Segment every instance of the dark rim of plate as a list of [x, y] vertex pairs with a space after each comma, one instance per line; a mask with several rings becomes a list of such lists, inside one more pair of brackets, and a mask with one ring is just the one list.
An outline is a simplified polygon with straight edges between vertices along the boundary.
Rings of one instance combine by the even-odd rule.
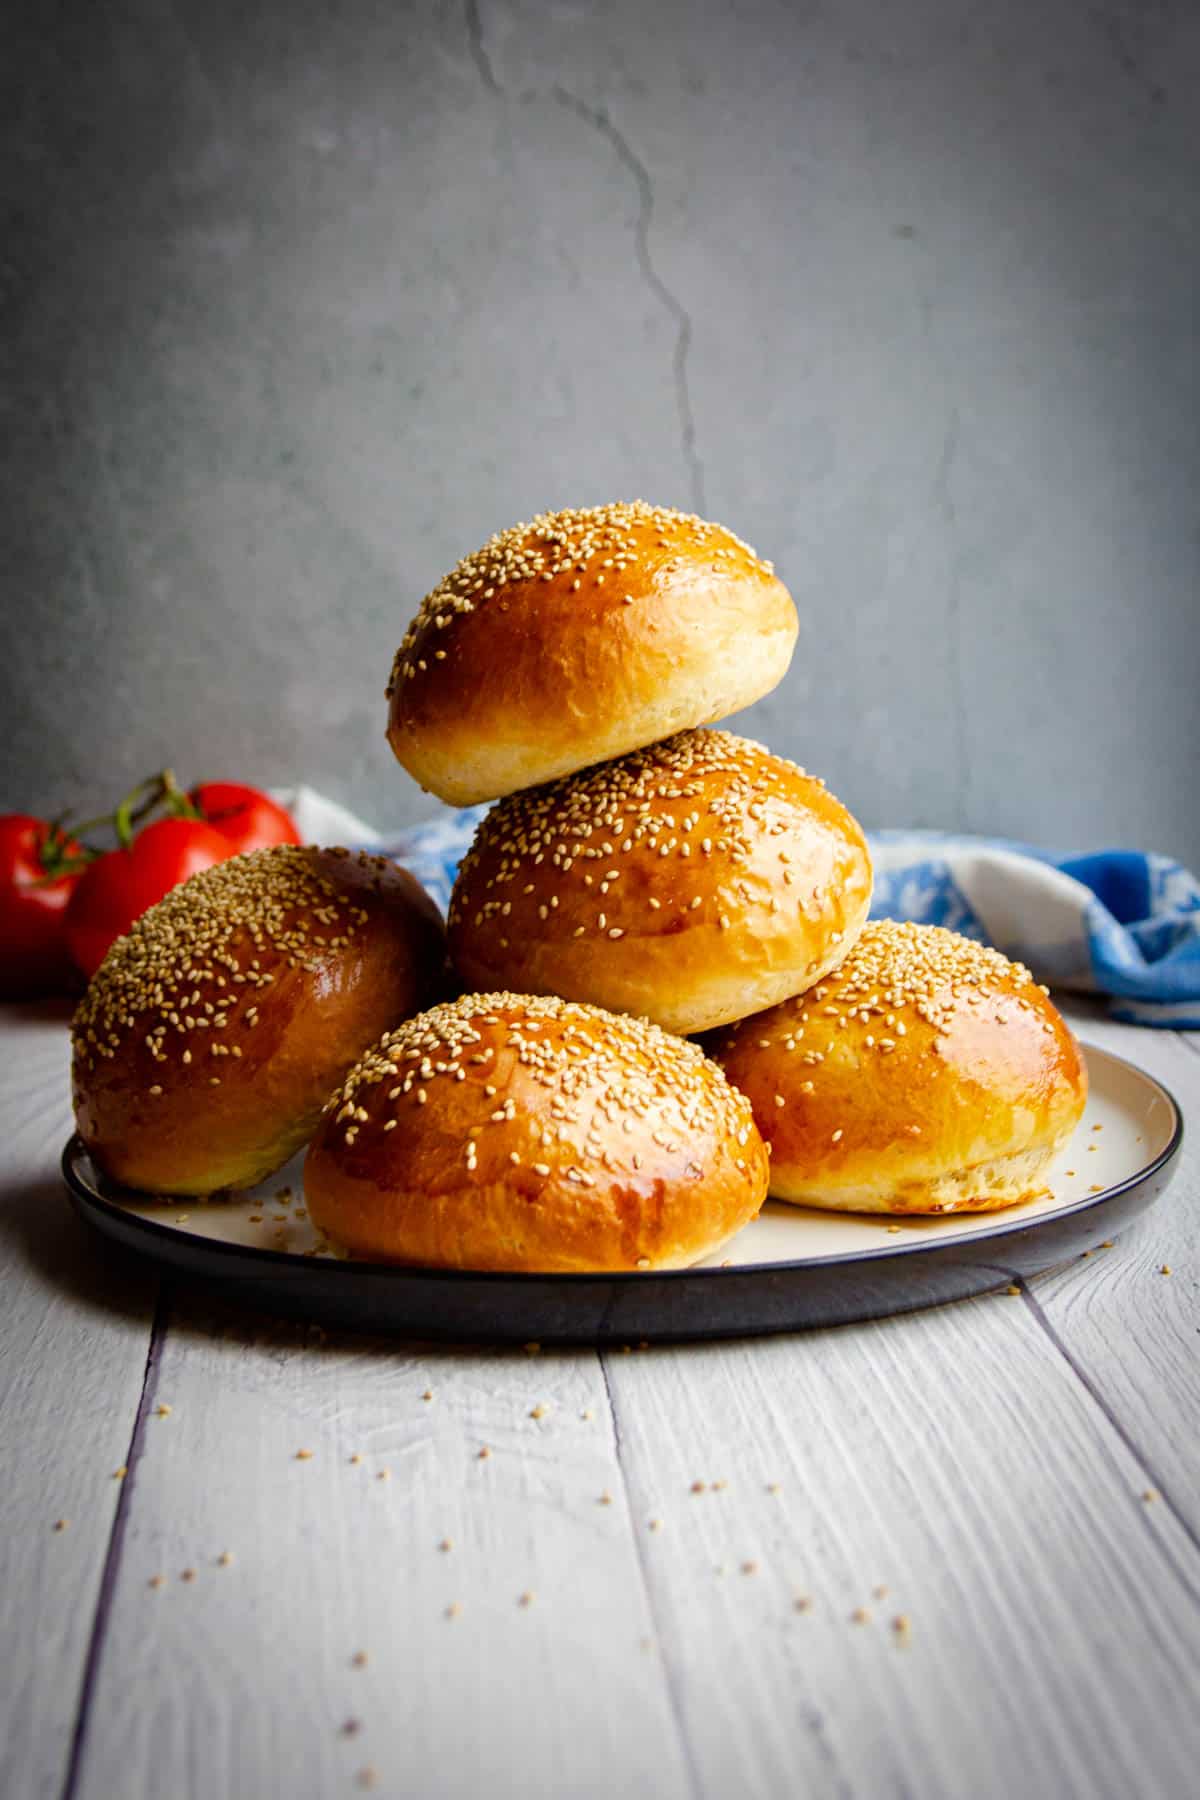
[[[1033, 1217], [1015, 1215], [1006, 1209], [1002, 1223], [940, 1242], [924, 1237], [912, 1244], [898, 1243], [828, 1255], [709, 1268], [693, 1266], [672, 1270], [586, 1272], [453, 1270], [331, 1257], [318, 1258], [292, 1251], [279, 1251], [191, 1234], [130, 1212], [128, 1207], [108, 1197], [82, 1174], [78, 1165], [89, 1154], [77, 1133], [69, 1138], [62, 1153], [61, 1170], [68, 1188], [88, 1206], [99, 1208], [130, 1223], [131, 1228], [176, 1245], [189, 1241], [211, 1252], [242, 1262], [249, 1259], [267, 1266], [340, 1271], [347, 1277], [393, 1278], [398, 1275], [432, 1284], [458, 1283], [465, 1280], [488, 1284], [540, 1284], [550, 1280], [576, 1286], [600, 1283], [659, 1281], [676, 1282], [689, 1279], [766, 1275], [906, 1256], [918, 1251], [946, 1254], [966, 1244], [984, 1243], [1099, 1208], [1148, 1181], [1173, 1160], [1184, 1140], [1183, 1113], [1173, 1093], [1154, 1075], [1115, 1053], [1084, 1043], [1085, 1054], [1100, 1056], [1151, 1084], [1171, 1108], [1174, 1124], [1168, 1143], [1150, 1162], [1102, 1191]], [[126, 1190], [132, 1198], [144, 1201], [153, 1197]]]

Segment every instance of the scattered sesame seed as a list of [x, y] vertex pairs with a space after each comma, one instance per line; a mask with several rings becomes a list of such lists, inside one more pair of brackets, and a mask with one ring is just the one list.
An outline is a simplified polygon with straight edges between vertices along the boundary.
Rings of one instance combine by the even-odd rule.
[[748, 1576], [756, 1574], [759, 1568], [757, 1561], [753, 1560], [748, 1560], [741, 1563], [741, 1570], [742, 1574]]
[[549, 1409], [542, 1403], [538, 1403], [530, 1410], [529, 1417], [535, 1420], [539, 1420], [546, 1416]]
[[128, 1469], [127, 1465], [123, 1464], [113, 1471], [113, 1479], [119, 1481], [125, 1479], [128, 1473]]
[[491, 1455], [491, 1449], [487, 1446], [483, 1446], [478, 1452], [477, 1460], [485, 1460], [489, 1459]]
[[232, 1565], [234, 1559], [232, 1553], [227, 1550], [220, 1553], [216, 1560], [219, 1567], [227, 1567]]
[[1159, 1497], [1156, 1489], [1151, 1487], [1144, 1490], [1141, 1497], [1143, 1501], [1148, 1504], [1154, 1503]]
[[1012, 1283], [1008, 1285], [1005, 1290], [1006, 1294], [1010, 1296], [1019, 1296], [1022, 1290], [1019, 1284]]
[[195, 1570], [191, 1568], [186, 1568], [181, 1572], [180, 1579], [185, 1583], [192, 1583], [195, 1579]]
[[900, 1613], [892, 1621], [892, 1630], [898, 1647], [906, 1647], [911, 1639], [911, 1623], [908, 1615]]
[[451, 1620], [458, 1618], [462, 1611], [461, 1604], [457, 1601], [452, 1601], [445, 1608], [444, 1615], [446, 1619]]
[[160, 1572], [150, 1577], [147, 1584], [152, 1590], [160, 1590], [165, 1584], [165, 1578]]
[[57, 1533], [63, 1533], [68, 1527], [70, 1521], [64, 1517], [56, 1520], [53, 1525], [52, 1530]]
[[598, 1504], [604, 1506], [608, 1506], [612, 1504], [612, 1496], [610, 1492], [606, 1490], [598, 1497]]
[[521, 1608], [527, 1608], [532, 1605], [535, 1597], [533, 1592], [528, 1590], [519, 1595], [518, 1604]]
[[295, 1454], [295, 1460], [304, 1461], [312, 1459], [314, 1453], [311, 1449], [305, 1448], [301, 1448]]
[[1161, 1265], [1160, 1273], [1164, 1276], [1169, 1276], [1173, 1273], [1171, 1266], [1166, 1263]]
[[865, 1624], [870, 1622], [871, 1616], [869, 1609], [860, 1606], [854, 1610], [851, 1616], [851, 1622], [858, 1624]]
[[795, 1596], [793, 1603], [794, 1610], [801, 1613], [805, 1613], [811, 1610], [812, 1606], [812, 1601], [810, 1596], [801, 1594]]
[[442, 1539], [438, 1546], [439, 1550], [444, 1553], [450, 1552], [453, 1547], [453, 1541], [448, 1537]]
[[165, 1418], [171, 1415], [172, 1411], [172, 1407], [166, 1403], [161, 1403], [155, 1407], [155, 1416], [161, 1418]]
[[362, 1668], [368, 1665], [369, 1658], [368, 1653], [364, 1650], [360, 1650], [355, 1652], [351, 1659], [351, 1663], [354, 1668]]

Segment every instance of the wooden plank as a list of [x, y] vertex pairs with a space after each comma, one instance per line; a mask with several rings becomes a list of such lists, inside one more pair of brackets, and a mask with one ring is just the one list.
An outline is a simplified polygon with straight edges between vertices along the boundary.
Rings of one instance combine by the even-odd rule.
[[636, 1542], [626, 1508], [600, 1365], [593, 1353], [447, 1352], [219, 1316], [185, 1299], [171, 1315], [129, 1517], [122, 1566], [83, 1746], [79, 1796], [124, 1798], [337, 1793], [370, 1768], [383, 1792], [425, 1796], [509, 1792], [545, 1798], [648, 1791], [669, 1798], [689, 1792], [685, 1755], [660, 1664], [643, 1646], [654, 1635]]
[[[635, 1519], [662, 1518], [647, 1565], [662, 1651], [705, 1794], [1003, 1795], [1176, 1796], [1193, 1789], [1200, 1737], [1195, 1685], [1200, 1557], [1173, 1515], [1141, 1502], [1146, 1474], [1054, 1348], [1023, 1300], [1002, 1295], [868, 1327], [732, 1346], [658, 1350], [608, 1363]], [[902, 1614], [912, 1621], [907, 1644], [889, 1622]], [[694, 1481], [729, 1485], [693, 1494]]]
[[1079, 1034], [1145, 1067], [1173, 1091], [1185, 1114], [1185, 1144], [1172, 1185], [1156, 1206], [1106, 1251], [1035, 1283], [1033, 1295], [1057, 1341], [1146, 1465], [1150, 1481], [1200, 1542], [1200, 1144], [1200, 1037], [1113, 1025], [1098, 1016], [1077, 1020]]
[[66, 1016], [65, 1009], [7, 1009], [0, 1027], [0, 1226], [5, 1268], [4, 1303], [0, 1310], [0, 1429], [5, 1475], [3, 1577], [0, 1581], [0, 1640], [5, 1646], [5, 1681], [0, 1686], [0, 1793], [22, 1795], [58, 1794], [68, 1762], [75, 1711], [122, 1484], [112, 1474], [126, 1460], [146, 1362], [155, 1279], [103, 1247], [69, 1212], [57, 1162], [70, 1126]]

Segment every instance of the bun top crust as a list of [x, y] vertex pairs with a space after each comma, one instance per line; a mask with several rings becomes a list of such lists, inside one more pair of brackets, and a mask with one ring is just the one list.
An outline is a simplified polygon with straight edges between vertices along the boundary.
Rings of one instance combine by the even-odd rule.
[[389, 685], [389, 740], [398, 759], [423, 786], [454, 804], [472, 804], [545, 782], [735, 711], [770, 691], [785, 674], [798, 630], [794, 604], [770, 565], [725, 528], [690, 515], [638, 501], [544, 514], [499, 533], [449, 573], [424, 601], [396, 653]]
[[809, 992], [714, 1035], [707, 1046], [751, 1103], [773, 1154], [773, 1186], [786, 1196], [791, 1188], [911, 1191], [915, 1202], [945, 1175], [1057, 1145], [1076, 1125], [1087, 1097], [1087, 1066], [1068, 1026], [1026, 967], [941, 927], [884, 920], [869, 923], [845, 961]]
[[614, 762], [502, 801], [486, 816], [460, 869], [449, 908], [451, 954], [459, 973], [468, 984], [558, 993], [648, 1017], [670, 1030], [693, 1033], [745, 1015], [810, 985], [843, 956], [866, 917], [871, 888], [871, 864], [861, 828], [821, 781], [753, 742], [717, 729], [686, 732]]
[[651, 1024], [554, 998], [491, 992], [439, 1005], [390, 1032], [351, 1070], [331, 1100], [305, 1170], [311, 1216], [336, 1240], [361, 1254], [436, 1266], [574, 1270], [683, 1264], [695, 1260], [755, 1215], [766, 1193], [767, 1157], [747, 1103], [696, 1045], [667, 1035]]
[[404, 904], [429, 925], [431, 942], [441, 937], [438, 909], [407, 871], [385, 858], [340, 850], [278, 846], [237, 856], [196, 875], [167, 894], [113, 944], [79, 1004], [72, 1026], [74, 1047], [85, 1068], [118, 1058], [130, 1048], [144, 1050], [152, 1065], [191, 1064], [188, 1048], [203, 1050], [205, 1063], [214, 1064], [233, 1025], [253, 1029], [264, 1004], [262, 998], [289, 969], [319, 975], [355, 944], [378, 912]]
[[73, 1021], [73, 1081], [77, 1129], [100, 1166], [113, 1179], [150, 1192], [202, 1193], [251, 1184], [277, 1168], [312, 1134], [332, 1087], [380, 1032], [434, 998], [445, 972], [444, 932], [438, 910], [408, 872], [379, 856], [283, 846], [241, 855], [200, 873], [168, 894], [113, 945], [85, 994]]

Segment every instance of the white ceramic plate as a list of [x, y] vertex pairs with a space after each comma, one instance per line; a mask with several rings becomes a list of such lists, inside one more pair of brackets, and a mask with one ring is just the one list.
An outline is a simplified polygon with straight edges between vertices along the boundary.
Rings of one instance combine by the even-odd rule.
[[1091, 1092], [1083, 1122], [1048, 1174], [1049, 1192], [1041, 1199], [999, 1212], [918, 1219], [832, 1213], [772, 1203], [715, 1257], [685, 1272], [592, 1276], [512, 1276], [397, 1269], [338, 1258], [317, 1237], [304, 1206], [301, 1157], [258, 1189], [211, 1200], [152, 1200], [114, 1187], [98, 1177], [78, 1139], [67, 1145], [63, 1169], [77, 1208], [98, 1228], [182, 1271], [245, 1289], [249, 1298], [284, 1310], [449, 1336], [543, 1337], [676, 1336], [777, 1329], [880, 1314], [975, 1292], [1026, 1275], [1102, 1240], [1161, 1193], [1183, 1135], [1178, 1106], [1159, 1082], [1135, 1066], [1094, 1047], [1086, 1047]]

